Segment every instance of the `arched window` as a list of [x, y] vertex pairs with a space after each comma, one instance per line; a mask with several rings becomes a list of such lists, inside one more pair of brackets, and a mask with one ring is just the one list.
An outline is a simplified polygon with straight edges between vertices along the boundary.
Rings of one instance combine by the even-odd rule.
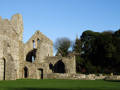
[[35, 41], [33, 39], [33, 48], [35, 48]]
[[40, 42], [40, 39], [38, 37], [37, 42], [37, 48]]
[[40, 43], [40, 39], [38, 37], [37, 41], [38, 45]]
[[37, 49], [32, 49], [34, 50], [29, 51], [26, 56], [26, 61], [30, 62], [34, 62], [36, 58], [36, 55]]

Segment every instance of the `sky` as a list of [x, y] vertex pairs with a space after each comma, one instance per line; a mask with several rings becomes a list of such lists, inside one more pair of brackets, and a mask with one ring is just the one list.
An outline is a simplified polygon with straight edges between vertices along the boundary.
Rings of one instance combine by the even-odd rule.
[[25, 42], [34, 34], [36, 30], [39, 30], [48, 37], [54, 42], [55, 42], [57, 38], [66, 37], [70, 38], [71, 40], [75, 40], [76, 36], [80, 37], [81, 34], [86, 30], [92, 30], [98, 32], [102, 32], [106, 30], [111, 30], [115, 31], [119, 29], [120, 29], [120, 0], [0, 0], [0, 16], [2, 16], [2, 18], [6, 18], [10, 19], [12, 15], [16, 14], [17, 13], [21, 14], [23, 16], [24, 30], [23, 37], [23, 41]]

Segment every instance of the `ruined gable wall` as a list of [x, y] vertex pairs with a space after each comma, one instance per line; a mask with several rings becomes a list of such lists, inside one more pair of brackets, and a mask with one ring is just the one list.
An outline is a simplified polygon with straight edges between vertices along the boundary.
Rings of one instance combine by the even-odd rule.
[[[37, 49], [36, 58], [35, 62], [38, 63], [42, 61], [45, 56], [48, 56], [48, 53], [50, 57], [51, 56], [53, 55], [53, 44], [51, 40], [44, 35], [39, 31], [37, 31], [30, 39], [25, 45], [25, 55], [27, 55], [29, 51], [33, 50], [33, 39], [35, 42], [35, 49]], [[39, 38], [39, 42], [38, 44], [38, 40]]]
[[[51, 40], [44, 35], [39, 31], [36, 31], [38, 32], [34, 32], [36, 33], [29, 39], [27, 43], [23, 44], [21, 41], [20, 45], [21, 43], [21, 48], [20, 52], [23, 54], [20, 55], [20, 59], [24, 60], [22, 62], [21, 60], [20, 69], [20, 78], [24, 78], [23, 73], [24, 75], [24, 67], [27, 67], [29, 71], [27, 72], [29, 73], [28, 78], [33, 78], [40, 79], [40, 70], [38, 69], [42, 69], [44, 70], [44, 74], [45, 73], [47, 73], [49, 69], [48, 64], [43, 61], [46, 55], [47, 57], [49, 53], [49, 56], [53, 56], [53, 44]], [[36, 55], [36, 59], [35, 61], [31, 63], [32, 62], [28, 62], [26, 61], [26, 57], [29, 52], [33, 50], [33, 49], [37, 49]], [[35, 48], [33, 48], [33, 39], [35, 42]], [[45, 76], [43, 77], [46, 77], [46, 74], [43, 75]], [[38, 44], [38, 40], [39, 38], [39, 42]]]

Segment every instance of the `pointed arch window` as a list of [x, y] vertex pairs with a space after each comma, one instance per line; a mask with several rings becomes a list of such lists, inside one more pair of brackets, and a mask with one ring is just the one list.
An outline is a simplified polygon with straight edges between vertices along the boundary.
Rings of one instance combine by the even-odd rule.
[[33, 39], [33, 48], [35, 48], [35, 41]]

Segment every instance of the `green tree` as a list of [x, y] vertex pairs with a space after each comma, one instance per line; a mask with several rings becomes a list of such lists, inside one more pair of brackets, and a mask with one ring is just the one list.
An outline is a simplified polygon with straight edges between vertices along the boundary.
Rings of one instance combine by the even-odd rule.
[[120, 64], [120, 30], [119, 30], [115, 32], [111, 31], [105, 31], [101, 33], [97, 32], [94, 32], [90, 30], [86, 30], [88, 31], [84, 31], [81, 36], [80, 39], [76, 39], [75, 44], [73, 50], [76, 54], [77, 53], [76, 57], [77, 69], [78, 72], [87, 73], [110, 73], [112, 72], [118, 74], [120, 73], [120, 66], [119, 68]]
[[[88, 30], [84, 32], [83, 33], [80, 40], [81, 40], [81, 52], [83, 52], [82, 55], [81, 55], [84, 60], [86, 64], [85, 66], [87, 73], [92, 72], [97, 72], [99, 73], [108, 71], [106, 72], [110, 73], [108, 72], [113, 72], [113, 68], [112, 70], [113, 64], [113, 56], [116, 51], [116, 47], [113, 43], [113, 32], [109, 31], [106, 31], [101, 33], [95, 32]], [[105, 70], [107, 71], [104, 71]]]

